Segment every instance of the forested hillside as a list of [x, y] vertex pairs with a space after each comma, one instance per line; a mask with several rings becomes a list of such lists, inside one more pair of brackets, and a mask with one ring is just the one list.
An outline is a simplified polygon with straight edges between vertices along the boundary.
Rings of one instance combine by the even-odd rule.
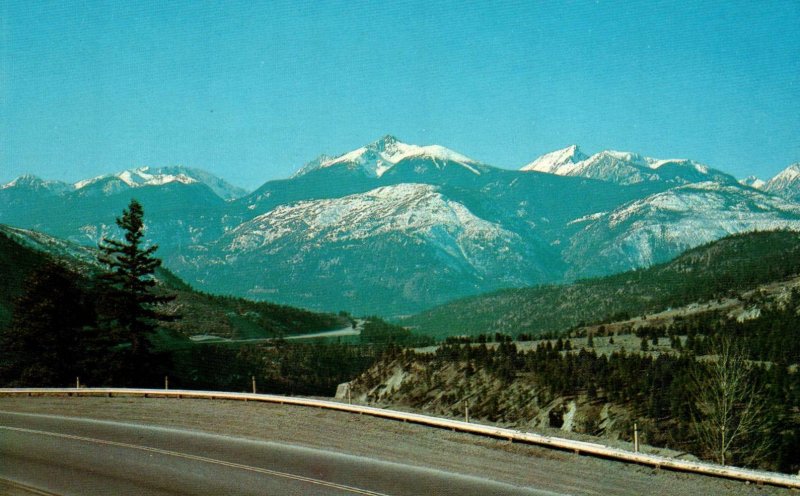
[[0, 283], [0, 330], [10, 323], [14, 300], [21, 294], [26, 279], [34, 270], [45, 262], [46, 256], [34, 250], [21, 245], [10, 238], [0, 231], [0, 279], [3, 283]]
[[[105, 272], [96, 260], [70, 257], [69, 244], [41, 234], [0, 227], [0, 278], [5, 282], [0, 287], [0, 384], [22, 386], [61, 386], [72, 384], [78, 375], [84, 384], [120, 386], [133, 384], [159, 388], [167, 375], [173, 387], [242, 391], [251, 388], [251, 379], [255, 377], [260, 390], [298, 394], [332, 395], [337, 385], [360, 373], [386, 350], [395, 346], [430, 344], [429, 340], [419, 339], [406, 330], [372, 318], [362, 321], [363, 336], [356, 335], [345, 343], [320, 340], [304, 343], [289, 342], [281, 338], [352, 326], [356, 323], [349, 316], [317, 313], [297, 308], [197, 292], [163, 266], [155, 269], [153, 295], [166, 300], [158, 311], [167, 317], [148, 339], [153, 346], [149, 362], [136, 367], [136, 377], [122, 376], [115, 372], [116, 364], [130, 345], [119, 336], [103, 313], [103, 300], [108, 298], [103, 281]], [[195, 342], [189, 337], [226, 338], [222, 344]]]
[[[169, 311], [181, 313], [182, 318], [165, 326], [183, 336], [208, 335], [236, 339], [262, 338], [284, 336], [345, 327], [351, 323], [348, 318], [336, 315], [312, 312], [292, 307], [252, 301], [240, 298], [212, 295], [196, 291], [165, 267], [158, 267], [155, 276], [159, 283], [155, 289], [157, 293], [169, 293], [177, 295], [175, 301], [169, 305]], [[0, 330], [10, 322], [15, 299], [21, 295], [29, 279], [39, 267], [48, 262], [54, 262], [71, 271], [84, 287], [91, 288], [94, 277], [100, 273], [101, 267], [95, 261], [72, 257], [69, 251], [60, 248], [68, 243], [37, 233], [18, 230], [3, 232], [4, 226], [0, 226], [0, 276], [4, 282], [0, 287]], [[20, 233], [29, 233], [34, 239], [28, 242], [21, 242]], [[59, 250], [41, 251], [33, 247], [44, 249], [56, 246]], [[49, 243], [40, 243], [40, 239], [53, 240]], [[83, 254], [84, 248], [74, 247]]]
[[577, 325], [616, 320], [626, 316], [634, 316], [697, 302], [703, 302], [736, 294], [764, 283], [774, 282], [800, 273], [800, 234], [786, 230], [735, 235], [688, 251], [669, 262], [641, 270], [636, 270], [601, 278], [585, 280], [566, 285], [553, 285], [507, 290], [455, 301], [400, 321], [421, 333], [439, 337], [454, 335], [502, 332], [511, 335], [560, 332]]
[[608, 335], [517, 343], [503, 335], [475, 339], [453, 338], [439, 347], [399, 353], [384, 358], [351, 384], [358, 400], [380, 405], [409, 407], [438, 414], [462, 416], [467, 405], [471, 418], [529, 428], [550, 427], [631, 442], [634, 422], [638, 424], [640, 439], [648, 444], [688, 452], [717, 462], [753, 466], [796, 473], [800, 466], [800, 346], [796, 335], [800, 326], [800, 291], [795, 290], [785, 298], [762, 303], [759, 316], [742, 321], [712, 311], [687, 319], [678, 319], [668, 326], [641, 326], [634, 335]]

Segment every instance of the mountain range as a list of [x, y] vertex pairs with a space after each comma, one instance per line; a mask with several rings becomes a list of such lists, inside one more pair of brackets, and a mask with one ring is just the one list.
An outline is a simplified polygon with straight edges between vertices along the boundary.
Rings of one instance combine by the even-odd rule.
[[438, 145], [418, 146], [387, 136], [339, 156], [323, 155], [301, 167], [291, 178], [270, 181], [249, 193], [203, 171], [184, 167], [141, 168], [67, 184], [26, 175], [0, 187], [0, 223], [35, 230], [92, 247], [103, 237], [117, 233], [114, 219], [134, 196], [144, 205], [148, 239], [159, 244], [164, 264], [200, 290], [266, 300], [320, 310], [396, 316], [413, 313], [458, 298], [506, 288], [565, 282], [663, 263], [690, 248], [734, 233], [779, 228], [800, 230], [800, 166], [796, 163], [769, 181], [739, 180], [721, 171], [688, 159], [656, 159], [629, 152], [604, 151], [588, 156], [575, 145], [541, 156], [518, 170], [499, 169]]

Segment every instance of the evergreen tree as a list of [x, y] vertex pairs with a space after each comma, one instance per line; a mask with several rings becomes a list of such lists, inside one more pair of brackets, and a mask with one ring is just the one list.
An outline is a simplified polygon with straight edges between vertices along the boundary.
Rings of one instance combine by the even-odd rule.
[[7, 385], [39, 387], [64, 387], [74, 382], [76, 376], [81, 375], [83, 369], [82, 364], [87, 343], [88, 329], [94, 324], [94, 311], [85, 290], [78, 286], [79, 277], [55, 262], [47, 262], [30, 276], [26, 284], [26, 290], [16, 301], [11, 326], [0, 335], [0, 382]]
[[140, 203], [133, 198], [121, 217], [116, 219], [116, 224], [124, 231], [124, 242], [105, 237], [100, 246], [100, 260], [110, 270], [99, 278], [102, 293], [100, 314], [102, 329], [116, 346], [113, 350], [117, 356], [116, 364], [121, 369], [110, 373], [114, 382], [146, 382], [148, 374], [155, 375], [151, 338], [160, 323], [170, 321], [176, 318], [159, 312], [158, 307], [173, 300], [174, 296], [154, 294], [156, 282], [153, 276], [155, 271], [161, 264], [161, 260], [153, 256], [158, 245], [144, 247], [144, 211]]

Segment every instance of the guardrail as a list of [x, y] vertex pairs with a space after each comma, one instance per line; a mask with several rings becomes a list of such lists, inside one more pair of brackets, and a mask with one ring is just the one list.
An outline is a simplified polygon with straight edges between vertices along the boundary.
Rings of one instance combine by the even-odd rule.
[[208, 391], [107, 388], [0, 388], [0, 396], [125, 396], [218, 399], [264, 402], [321, 408], [372, 416], [430, 426], [542, 446], [588, 455], [678, 471], [708, 475], [757, 483], [800, 489], [800, 478], [789, 475], [683, 460], [648, 454], [632, 452], [599, 444], [548, 436], [515, 430], [386, 409], [314, 399], [265, 394], [220, 392]]

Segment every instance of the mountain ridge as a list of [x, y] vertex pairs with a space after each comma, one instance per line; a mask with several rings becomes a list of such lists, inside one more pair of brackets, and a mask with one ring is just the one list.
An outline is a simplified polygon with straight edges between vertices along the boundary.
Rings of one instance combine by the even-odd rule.
[[[215, 192], [209, 179], [187, 174], [188, 168], [139, 169], [87, 180], [80, 189], [57, 193], [45, 181], [27, 180], [34, 188], [23, 189], [25, 181], [0, 189], [0, 221], [91, 246], [114, 231], [113, 217], [135, 196], [146, 208], [147, 238], [159, 244], [165, 264], [203, 291], [227, 293], [315, 309], [390, 316], [409, 314], [455, 299], [497, 289], [567, 281], [661, 263], [689, 248], [735, 232], [776, 227], [800, 228], [800, 204], [739, 183], [733, 178], [692, 161], [658, 160], [627, 152], [602, 152], [588, 157], [576, 145], [545, 155], [551, 164], [599, 164], [614, 174], [609, 176], [516, 171], [483, 164], [439, 145], [409, 145], [389, 135], [336, 157], [323, 156], [290, 178], [270, 181], [243, 197], [225, 199]], [[644, 173], [658, 176], [640, 180]], [[629, 168], [635, 176], [623, 178]]]
[[368, 176], [378, 178], [404, 160], [415, 157], [426, 157], [436, 160], [440, 160], [458, 163], [467, 168], [474, 171], [470, 164], [478, 164], [475, 160], [440, 145], [430, 145], [422, 146], [404, 143], [391, 135], [387, 135], [367, 145], [334, 157], [323, 155], [308, 163], [290, 177], [296, 178], [314, 171], [330, 167], [343, 166], [353, 170], [359, 170]]
[[632, 184], [647, 181], [661, 181], [677, 184], [683, 184], [707, 180], [722, 182], [735, 181], [733, 177], [723, 172], [691, 160], [683, 159], [658, 159], [644, 156], [636, 153], [605, 150], [589, 156], [582, 152], [576, 144], [566, 148], [543, 155], [521, 168], [522, 171], [534, 171], [567, 176], [576, 176], [596, 179], [624, 184]]
[[143, 166], [81, 180], [71, 184], [66, 182], [45, 180], [31, 174], [25, 174], [7, 183], [0, 186], [0, 190], [24, 189], [31, 190], [39, 190], [44, 189], [59, 194], [78, 192], [85, 194], [113, 194], [131, 188], [138, 188], [150, 186], [161, 186], [175, 182], [184, 184], [201, 183], [209, 187], [216, 195], [225, 200], [233, 200], [245, 195], [248, 191], [232, 185], [225, 180], [203, 170], [181, 166], [173, 166], [155, 167]]

